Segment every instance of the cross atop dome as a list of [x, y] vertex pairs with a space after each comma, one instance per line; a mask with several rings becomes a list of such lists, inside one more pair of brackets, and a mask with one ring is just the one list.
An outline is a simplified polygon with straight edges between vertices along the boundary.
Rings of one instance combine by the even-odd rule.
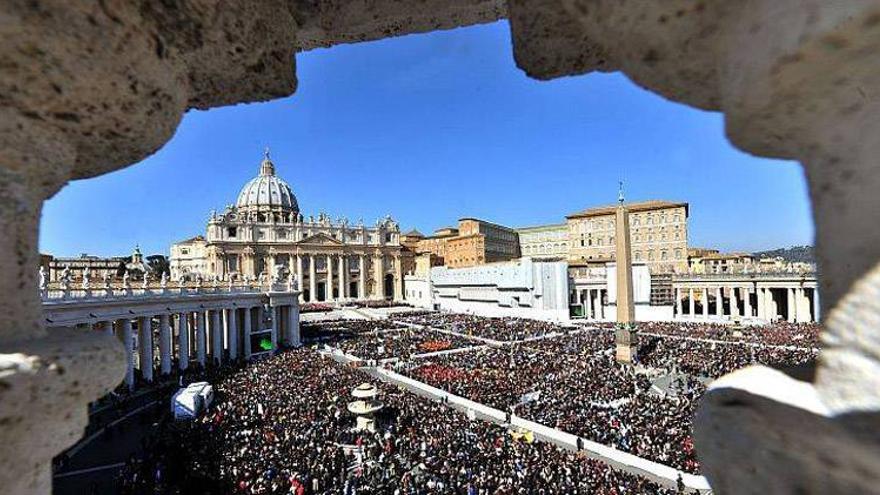
[[275, 170], [274, 165], [270, 159], [269, 151], [269, 147], [267, 146], [264, 151], [264, 158], [261, 163], [260, 170], [260, 176], [275, 176]]

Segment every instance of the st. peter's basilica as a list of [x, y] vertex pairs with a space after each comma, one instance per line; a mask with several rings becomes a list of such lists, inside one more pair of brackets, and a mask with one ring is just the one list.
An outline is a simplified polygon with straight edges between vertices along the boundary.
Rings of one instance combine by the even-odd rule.
[[199, 236], [171, 245], [171, 274], [174, 279], [200, 277], [204, 279], [250, 279], [295, 276], [301, 287], [304, 301], [334, 301], [352, 299], [402, 299], [403, 290], [402, 255], [399, 225], [389, 216], [368, 227], [361, 221], [351, 225], [345, 217], [333, 220], [326, 214], [304, 217], [291, 187], [277, 175], [267, 149], [257, 176], [244, 185], [234, 206], [230, 205], [220, 214], [213, 212], [208, 222], [206, 236]]

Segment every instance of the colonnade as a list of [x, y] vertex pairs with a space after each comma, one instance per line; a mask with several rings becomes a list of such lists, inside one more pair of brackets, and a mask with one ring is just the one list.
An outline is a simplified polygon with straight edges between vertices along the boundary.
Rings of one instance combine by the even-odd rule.
[[605, 320], [605, 309], [604, 307], [607, 294], [607, 289], [597, 288], [595, 289], [583, 289], [575, 291], [577, 298], [576, 304], [582, 305], [585, 319]]
[[[675, 318], [687, 317], [692, 319], [747, 318], [756, 318], [768, 321], [774, 321], [782, 318], [791, 323], [806, 323], [818, 320], [818, 308], [818, 291], [811, 287], [719, 286], [675, 287]], [[784, 316], [780, 298], [780, 293], [785, 299]], [[811, 291], [812, 305], [807, 291]], [[700, 307], [698, 311], [697, 302]]]
[[[190, 310], [133, 318], [124, 318], [99, 322], [97, 327], [108, 334], [115, 334], [123, 343], [126, 354], [126, 366], [125, 383], [133, 389], [136, 382], [135, 369], [139, 370], [141, 379], [147, 382], [153, 382], [155, 372], [165, 375], [170, 374], [174, 365], [181, 371], [190, 367], [191, 360], [203, 366], [241, 359], [248, 360], [256, 355], [277, 350], [280, 336], [286, 346], [297, 346], [301, 344], [299, 325], [299, 310], [298, 305], [258, 306]], [[271, 341], [271, 349], [255, 348], [251, 336], [260, 336]], [[158, 361], [153, 357], [158, 348]]]
[[[396, 300], [403, 300], [403, 279], [402, 262], [400, 256], [391, 256], [391, 262], [386, 264], [386, 256], [381, 254], [369, 255], [365, 253], [354, 254], [332, 253], [298, 254], [290, 254], [289, 269], [291, 273], [295, 273], [303, 289], [300, 293], [300, 302], [331, 302], [358, 299], [384, 299], [386, 295], [386, 276], [390, 267], [393, 282], [391, 296]], [[324, 262], [324, 276], [320, 277], [317, 266], [319, 260]], [[324, 283], [323, 297], [319, 297], [319, 283]], [[372, 285], [367, 283], [372, 277]], [[351, 283], [356, 280], [356, 284]]]

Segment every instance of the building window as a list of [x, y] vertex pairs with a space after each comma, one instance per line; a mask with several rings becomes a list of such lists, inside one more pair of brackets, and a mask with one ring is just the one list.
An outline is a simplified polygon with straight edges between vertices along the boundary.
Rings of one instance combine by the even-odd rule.
[[235, 227], [228, 227], [227, 230], [227, 236], [231, 238], [235, 238], [237, 235], [237, 228]]

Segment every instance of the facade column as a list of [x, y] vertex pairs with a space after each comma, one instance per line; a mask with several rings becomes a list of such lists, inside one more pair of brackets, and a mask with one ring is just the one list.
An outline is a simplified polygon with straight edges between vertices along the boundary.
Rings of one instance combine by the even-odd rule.
[[715, 291], [716, 297], [716, 316], [720, 317], [723, 316], [723, 303], [722, 290], [720, 287], [716, 287]]
[[125, 382], [130, 390], [134, 390], [134, 365], [133, 334], [131, 320], [127, 318], [120, 321], [120, 330], [126, 358], [126, 367]]
[[309, 302], [313, 302], [317, 301], [316, 282], [316, 268], [315, 263], [316, 259], [315, 255], [309, 255], [309, 270], [310, 278], [309, 283], [310, 291], [309, 298]]
[[103, 331], [104, 335], [111, 336], [113, 335], [113, 322], [112, 320], [108, 320], [101, 323], [101, 330]]
[[138, 321], [138, 344], [140, 359], [140, 366], [142, 378], [147, 382], [153, 382], [153, 344], [151, 324], [151, 317], [141, 317]]
[[681, 288], [675, 288], [675, 311], [677, 317], [681, 318], [683, 314], [683, 307], [681, 298], [682, 298]]
[[280, 314], [279, 307], [274, 306], [270, 306], [271, 316], [272, 321], [271, 332], [271, 338], [272, 348], [273, 352], [277, 350], [278, 346], [277, 345], [278, 341], [279, 325]]
[[689, 302], [688, 307], [689, 311], [689, 315], [692, 319], [694, 317], [695, 311], [694, 288], [689, 288], [688, 291]]
[[364, 301], [367, 297], [366, 292], [366, 283], [367, 275], [365, 266], [366, 256], [363, 254], [359, 254], [359, 270], [358, 293], [357, 298]]
[[709, 300], [709, 293], [708, 288], [704, 287], [703, 286], [701, 294], [702, 314], [704, 319], [708, 319], [709, 313], [708, 314], [709, 308], [708, 302]]
[[393, 261], [394, 277], [394, 300], [399, 301], [403, 299], [403, 285], [402, 262], [399, 255], [394, 257]]
[[160, 317], [160, 338], [159, 342], [160, 362], [160, 373], [163, 375], [168, 375], [171, 371], [171, 346], [172, 334], [169, 314], [162, 314]]
[[186, 313], [178, 313], [178, 368], [182, 371], [188, 369], [189, 359], [189, 338], [188, 319]]
[[604, 320], [604, 307], [603, 303], [602, 296], [603, 289], [598, 289], [596, 292], [596, 305], [597, 319]]
[[338, 294], [338, 299], [345, 300], [347, 295], [346, 292], [347, 292], [346, 287], [347, 283], [346, 279], [347, 277], [346, 258], [344, 254], [340, 254], [338, 257], [338, 287], [339, 285]]
[[812, 294], [814, 313], [815, 313], [814, 318], [815, 322], [820, 322], [821, 310], [819, 296], [819, 288], [817, 283], [817, 287], [813, 288], [813, 296]]
[[229, 357], [229, 361], [235, 361], [238, 357], [239, 326], [237, 320], [238, 320], [237, 316], [238, 308], [233, 307], [226, 310], [226, 338]]
[[787, 322], [796, 322], [796, 306], [794, 292], [794, 288], [786, 288], [787, 300]]
[[728, 290], [730, 290], [730, 316], [733, 318], [738, 317], [739, 313], [738, 302], [738, 296], [737, 294], [738, 290], [736, 287], [732, 287]]
[[330, 302], [334, 301], [333, 290], [334, 283], [333, 266], [333, 256], [329, 254], [326, 257], [326, 266], [327, 264], [326, 273], [325, 297], [325, 301]]
[[374, 279], [374, 297], [378, 299], [384, 299], [384, 274], [383, 257], [379, 255], [373, 257]]
[[222, 328], [220, 316], [222, 310], [214, 309], [209, 311], [211, 318], [211, 322], [212, 358], [214, 363], [218, 365], [222, 363], [223, 351], [223, 341]]
[[244, 309], [243, 324], [243, 344], [244, 360], [250, 360], [252, 352], [251, 345], [252, 317], [252, 310], [254, 309], [249, 307]]
[[197, 360], [201, 366], [205, 366], [206, 362], [206, 353], [207, 355], [206, 345], [205, 316], [204, 311], [196, 311], [195, 316], [196, 351], [197, 356]]
[[305, 302], [304, 296], [305, 290], [304, 292], [305, 286], [304, 284], [305, 280], [305, 276], [303, 266], [303, 256], [300, 254], [296, 254], [297, 266], [297, 270], [298, 286], [297, 288], [300, 292], [298, 297], [300, 302]]

